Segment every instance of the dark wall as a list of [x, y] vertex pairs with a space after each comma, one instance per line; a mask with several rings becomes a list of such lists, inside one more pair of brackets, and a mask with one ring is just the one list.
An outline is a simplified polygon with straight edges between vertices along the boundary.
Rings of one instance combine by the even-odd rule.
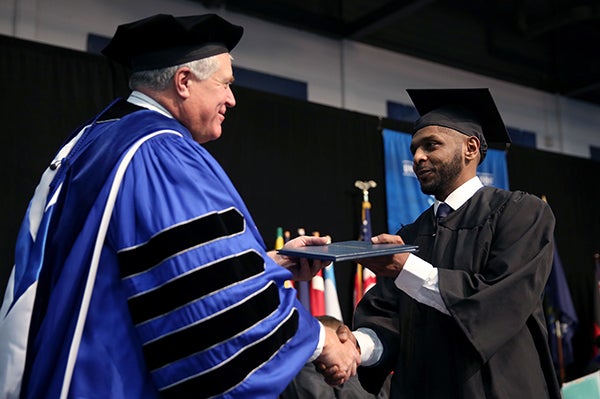
[[594, 304], [592, 290], [596, 289], [594, 255], [600, 251], [600, 211], [598, 205], [600, 201], [600, 162], [518, 147], [514, 147], [509, 150], [507, 159], [510, 185], [512, 189], [521, 189], [546, 198], [556, 217], [555, 235], [557, 250], [561, 259], [579, 321], [579, 325], [573, 342], [576, 362], [567, 368], [567, 377], [572, 378], [586, 373], [591, 354], [592, 342]]
[[[337, 241], [358, 238], [362, 195], [354, 186], [354, 180], [375, 180], [379, 186], [371, 191], [373, 233], [384, 232], [386, 228], [384, 168], [380, 120], [373, 116], [351, 112], [234, 86], [238, 106], [228, 112], [222, 138], [206, 146], [224, 166], [250, 209], [268, 247], [273, 247], [277, 226], [294, 231], [300, 227], [330, 235]], [[0, 36], [0, 81], [2, 90], [0, 109], [3, 128], [0, 134], [0, 145], [4, 151], [5, 191], [0, 198], [0, 283], [4, 288], [12, 264], [15, 239], [20, 222], [41, 173], [58, 147], [73, 129], [100, 110], [114, 98], [128, 94], [125, 72], [97, 56]], [[587, 365], [591, 351], [592, 295], [594, 284], [592, 255], [600, 249], [600, 213], [594, 206], [600, 198], [598, 191], [600, 163], [513, 146], [508, 153], [509, 180], [513, 189], [520, 189], [539, 195], [546, 195], [557, 217], [556, 235], [558, 246], [580, 321], [575, 343], [577, 363], [569, 367], [569, 378], [579, 376]], [[345, 319], [349, 321], [352, 311], [353, 263], [343, 262], [335, 266], [340, 299]], [[406, 130], [405, 124], [385, 126]]]
[[6, 37], [0, 35], [0, 119], [2, 123], [0, 134], [0, 147], [3, 153], [3, 182], [4, 191], [0, 197], [0, 282], [3, 288], [12, 267], [15, 238], [18, 227], [41, 174], [52, 158], [55, 151], [71, 131], [102, 108], [116, 95], [118, 90], [123, 91], [125, 75], [109, 65], [103, 58], [83, 53]]

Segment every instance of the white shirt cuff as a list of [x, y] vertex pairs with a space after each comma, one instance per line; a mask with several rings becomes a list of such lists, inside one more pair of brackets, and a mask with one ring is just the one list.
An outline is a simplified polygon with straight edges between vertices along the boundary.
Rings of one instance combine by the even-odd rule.
[[366, 328], [360, 328], [353, 332], [360, 347], [361, 353], [361, 366], [370, 366], [376, 364], [380, 359], [383, 352], [383, 347], [377, 335], [373, 330]]
[[396, 286], [417, 301], [432, 307], [449, 316], [449, 313], [439, 291], [438, 278], [438, 269], [414, 254], [410, 254], [401, 271], [394, 282]]
[[316, 348], [311, 357], [307, 362], [311, 362], [315, 360], [318, 356], [319, 357], [323, 350], [325, 341], [325, 333], [324, 326], [320, 321], [319, 324], [320, 328], [319, 335], [319, 340]]

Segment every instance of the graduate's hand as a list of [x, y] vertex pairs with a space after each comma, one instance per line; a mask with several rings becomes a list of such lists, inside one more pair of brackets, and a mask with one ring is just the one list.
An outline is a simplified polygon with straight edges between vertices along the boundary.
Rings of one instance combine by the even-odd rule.
[[[326, 381], [331, 385], [340, 385], [335, 383], [339, 381], [343, 375], [337, 365], [332, 365], [328, 366], [323, 363], [315, 361], [315, 365], [317, 370], [324, 376]], [[355, 347], [359, 355], [361, 354], [360, 346], [358, 344], [357, 340], [348, 326], [344, 324], [340, 324], [336, 329], [336, 333], [341, 343], [351, 342]]]
[[[291, 271], [293, 275], [293, 279], [297, 281], [309, 281], [317, 272], [331, 263], [331, 261], [313, 260], [311, 259], [290, 257], [278, 254], [275, 250], [268, 253], [273, 260], [281, 266]], [[287, 242], [284, 246], [284, 248], [298, 248], [315, 245], [323, 245], [331, 243], [331, 238], [328, 236], [321, 237], [311, 236], [299, 236]]]
[[[392, 255], [387, 255], [369, 258], [360, 259], [356, 261], [370, 270], [378, 276], [396, 278], [401, 271], [410, 253], [399, 253]], [[381, 234], [371, 238], [373, 244], [405, 244], [402, 238], [397, 235]]]
[[[361, 361], [360, 354], [355, 344], [348, 337], [343, 343], [338, 336], [338, 331], [344, 326], [340, 326], [337, 331], [329, 327], [325, 327], [326, 337], [322, 353], [314, 362], [317, 370], [323, 375], [326, 382], [330, 385], [339, 385], [347, 382], [350, 377], [356, 375], [356, 370]], [[351, 336], [350, 330], [346, 328]]]

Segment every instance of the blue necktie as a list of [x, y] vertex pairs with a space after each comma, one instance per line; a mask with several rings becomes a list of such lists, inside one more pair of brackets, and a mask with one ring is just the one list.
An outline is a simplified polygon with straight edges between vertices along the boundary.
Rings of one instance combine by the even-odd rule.
[[441, 202], [443, 203], [440, 203], [436, 212], [436, 217], [438, 221], [445, 218], [449, 213], [453, 211], [453, 210], [450, 206], [445, 203]]

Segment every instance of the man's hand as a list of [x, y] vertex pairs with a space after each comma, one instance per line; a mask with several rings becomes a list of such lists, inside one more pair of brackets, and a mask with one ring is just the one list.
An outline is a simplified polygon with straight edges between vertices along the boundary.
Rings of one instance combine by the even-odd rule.
[[[343, 334], [348, 334], [354, 337], [347, 327], [342, 325], [337, 331], [329, 327], [325, 327], [326, 334], [325, 343], [322, 353], [314, 362], [318, 371], [322, 373], [326, 382], [330, 385], [340, 385], [356, 374], [356, 370], [360, 362], [360, 354], [356, 345], [349, 336]], [[338, 336], [339, 332], [344, 336], [344, 343]]]
[[[270, 251], [268, 254], [273, 260], [281, 266], [291, 271], [293, 275], [293, 279], [297, 281], [309, 281], [317, 272], [331, 263], [330, 261], [313, 260], [309, 260], [305, 258], [294, 258], [278, 254], [276, 251]], [[299, 236], [287, 242], [284, 246], [284, 248], [299, 248], [307, 246], [329, 244], [332, 239], [328, 236], [321, 237], [311, 236]]]
[[[398, 254], [367, 258], [357, 260], [358, 263], [370, 270], [378, 276], [396, 278], [402, 269], [409, 255], [408, 253], [398, 253]], [[372, 244], [404, 244], [404, 242], [400, 236], [387, 234], [381, 234], [372, 238]]]

